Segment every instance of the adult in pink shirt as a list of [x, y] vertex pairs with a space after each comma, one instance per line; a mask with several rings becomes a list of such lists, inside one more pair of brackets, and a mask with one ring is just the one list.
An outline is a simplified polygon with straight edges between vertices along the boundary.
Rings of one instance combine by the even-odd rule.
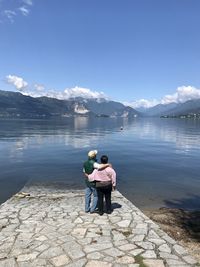
[[[100, 215], [103, 215], [103, 206], [104, 198], [105, 196], [106, 210], [109, 215], [112, 211], [111, 204], [111, 193], [114, 188], [115, 190], [116, 184], [116, 173], [113, 168], [109, 167], [105, 168], [107, 169], [99, 170], [95, 169], [92, 173], [93, 174], [89, 174], [88, 177], [89, 181], [96, 181], [96, 186], [98, 197], [98, 211]], [[101, 158], [101, 163], [103, 164], [107, 164], [108, 162], [108, 157], [105, 155], [104, 154]]]

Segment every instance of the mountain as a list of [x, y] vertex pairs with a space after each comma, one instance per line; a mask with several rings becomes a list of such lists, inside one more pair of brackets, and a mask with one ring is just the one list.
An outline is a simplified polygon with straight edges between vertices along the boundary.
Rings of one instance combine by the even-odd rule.
[[177, 103], [171, 103], [169, 104], [159, 104], [150, 108], [149, 108], [142, 112], [143, 116], [148, 116], [153, 117], [157, 116], [155, 117], [161, 116], [177, 106]]
[[84, 102], [87, 108], [97, 115], [100, 116], [104, 116], [104, 115], [112, 117], [136, 117], [141, 114], [132, 108], [125, 106], [121, 103], [118, 102], [105, 100], [101, 99], [102, 100], [96, 99], [87, 99], [89, 100], [85, 100]]
[[0, 92], [0, 116], [3, 117], [34, 117], [41, 116], [44, 114], [48, 116], [49, 114], [47, 107], [42, 105], [41, 102], [34, 98], [27, 96], [25, 96], [20, 93], [1, 91]]
[[92, 99], [76, 98], [65, 100], [59, 100], [54, 98], [42, 97], [35, 98], [30, 96], [26, 96], [22, 94], [17, 92], [13, 92], [5, 91], [0, 90], [0, 117], [23, 118], [44, 118], [59, 117], [82, 116], [88, 116], [111, 117], [137, 117], [140, 113], [133, 109], [134, 108], [127, 107], [120, 103], [113, 101], [108, 101], [104, 99]]
[[160, 104], [148, 109], [144, 112], [142, 114], [143, 116], [160, 117], [160, 116], [164, 117], [169, 116], [169, 117], [178, 116], [186, 116], [194, 114], [200, 114], [200, 99], [196, 99], [194, 100], [190, 100], [183, 103], [174, 103], [166, 104], [164, 105]]
[[200, 99], [194, 99], [196, 100], [191, 100], [187, 101], [184, 103], [180, 103], [174, 108], [164, 113], [163, 116], [184, 116], [192, 115], [193, 117], [194, 113], [196, 115], [200, 115]]

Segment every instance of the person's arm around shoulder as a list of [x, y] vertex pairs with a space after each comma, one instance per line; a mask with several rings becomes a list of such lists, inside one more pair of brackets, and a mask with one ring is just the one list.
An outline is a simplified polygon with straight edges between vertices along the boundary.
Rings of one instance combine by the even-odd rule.
[[95, 178], [97, 170], [95, 168], [95, 171], [94, 169], [92, 173], [88, 175], [87, 173], [87, 176], [89, 181], [95, 181]]
[[93, 164], [94, 169], [101, 170], [103, 170], [107, 168], [107, 167], [111, 167], [112, 169], [112, 164], [109, 163], [105, 164], [100, 164], [96, 162]]

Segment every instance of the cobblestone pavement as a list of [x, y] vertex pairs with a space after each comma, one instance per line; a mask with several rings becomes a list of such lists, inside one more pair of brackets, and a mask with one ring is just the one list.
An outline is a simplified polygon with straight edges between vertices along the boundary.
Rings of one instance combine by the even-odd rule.
[[63, 187], [59, 187], [43, 185], [32, 185], [24, 188], [22, 191], [31, 195], [27, 195], [22, 193], [17, 194], [0, 206], [0, 267], [48, 267], [53, 266], [57, 267], [61, 266], [72, 267], [118, 267], [122, 266], [137, 267], [176, 267], [199, 266], [197, 262], [189, 255], [187, 251], [165, 233], [154, 223], [129, 201], [117, 191], [112, 193], [112, 201], [114, 210], [112, 214], [100, 216], [97, 214], [89, 214], [84, 212], [84, 194], [83, 190], [68, 190]]

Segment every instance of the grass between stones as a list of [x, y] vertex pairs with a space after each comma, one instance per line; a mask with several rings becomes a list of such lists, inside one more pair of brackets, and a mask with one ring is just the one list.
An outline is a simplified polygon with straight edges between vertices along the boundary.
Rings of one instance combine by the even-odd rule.
[[143, 257], [139, 255], [138, 255], [134, 257], [135, 261], [135, 263], [139, 264], [139, 267], [147, 267], [143, 262]]

